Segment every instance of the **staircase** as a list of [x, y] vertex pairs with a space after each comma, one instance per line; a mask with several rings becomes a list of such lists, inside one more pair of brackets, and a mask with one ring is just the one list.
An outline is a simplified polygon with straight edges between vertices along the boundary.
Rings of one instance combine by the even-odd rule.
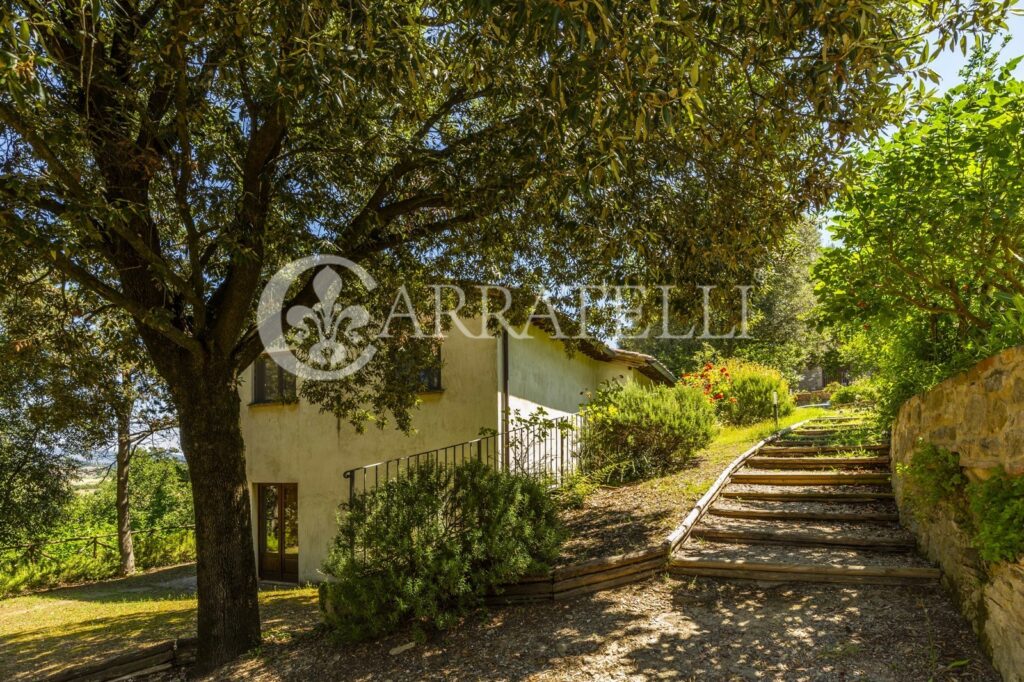
[[761, 449], [730, 477], [729, 483], [694, 529], [689, 539], [672, 554], [668, 570], [675, 575], [726, 577], [768, 581], [793, 581], [874, 584], [916, 584], [937, 582], [941, 573], [916, 554], [913, 536], [900, 526], [891, 488], [889, 444], [870, 432], [871, 428], [858, 417], [823, 417], [807, 423]]

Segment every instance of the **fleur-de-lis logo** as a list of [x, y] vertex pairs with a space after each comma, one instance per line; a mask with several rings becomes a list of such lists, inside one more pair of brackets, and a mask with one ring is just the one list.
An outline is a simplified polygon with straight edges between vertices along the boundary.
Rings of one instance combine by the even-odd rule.
[[363, 345], [365, 340], [357, 330], [367, 325], [370, 319], [369, 314], [363, 306], [349, 305], [343, 308], [339, 299], [343, 286], [341, 278], [333, 268], [323, 268], [313, 279], [313, 288], [319, 301], [311, 307], [300, 305], [291, 307], [286, 314], [286, 320], [295, 330], [295, 340], [307, 348], [308, 358], [318, 366], [328, 368], [342, 366], [355, 357], [355, 349]]
[[[349, 376], [366, 365], [378, 349], [359, 331], [370, 322], [369, 312], [361, 305], [345, 303], [341, 298], [343, 282], [338, 270], [351, 272], [366, 291], [372, 291], [377, 285], [367, 271], [352, 261], [339, 256], [323, 255], [303, 258], [285, 265], [273, 276], [261, 296], [257, 313], [260, 337], [270, 357], [283, 368], [305, 379], [334, 380]], [[318, 301], [312, 305], [288, 305], [288, 294], [304, 273], [316, 269], [311, 285]], [[295, 350], [301, 350], [302, 360], [296, 355]], [[292, 331], [285, 334], [285, 322]]]

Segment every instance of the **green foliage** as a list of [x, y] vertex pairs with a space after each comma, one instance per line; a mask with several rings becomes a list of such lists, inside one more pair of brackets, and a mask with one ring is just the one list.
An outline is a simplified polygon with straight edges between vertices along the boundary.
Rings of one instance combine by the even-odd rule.
[[738, 359], [729, 359], [718, 365], [708, 362], [697, 372], [681, 375], [681, 384], [701, 390], [707, 399], [715, 405], [719, 419], [728, 424], [743, 425], [774, 418], [774, 394], [778, 395], [779, 417], [790, 415], [796, 406], [786, 382], [778, 370], [755, 363]]
[[830, 398], [831, 405], [838, 406], [849, 405], [861, 403], [876, 403], [879, 397], [879, 391], [875, 383], [867, 378], [861, 378], [845, 386], [838, 386], [831, 391]]
[[587, 497], [594, 493], [599, 487], [593, 476], [576, 471], [563, 477], [561, 484], [554, 490], [553, 495], [560, 508], [568, 509], [577, 509], [582, 507]]
[[774, 394], [778, 396], [779, 417], [787, 416], [793, 412], [795, 404], [786, 381], [778, 370], [755, 363], [733, 360], [726, 363], [731, 379], [723, 400], [718, 401], [719, 413], [725, 423], [737, 425], [744, 425], [771, 419], [774, 415]]
[[904, 400], [1003, 348], [1024, 342], [1024, 276], [1020, 259], [1024, 249], [1024, 176], [1019, 172], [1024, 149], [1024, 82], [1011, 76], [1017, 61], [996, 69], [994, 56], [976, 51], [964, 73], [966, 82], [922, 107], [913, 121], [859, 155], [853, 164], [852, 181], [843, 190], [830, 231], [841, 245], [828, 249], [814, 268], [823, 318], [843, 340], [848, 361], [860, 371], [871, 371], [880, 385], [880, 411], [890, 421]]
[[[85, 539], [28, 550], [20, 549], [0, 552], [0, 598], [27, 591], [46, 589], [63, 585], [114, 578], [118, 573], [120, 560], [116, 547], [116, 534], [105, 534], [95, 540], [84, 534]], [[192, 561], [196, 559], [194, 531], [186, 528], [162, 532], [140, 533], [134, 536], [136, 567], [142, 570]]]
[[[191, 485], [185, 463], [171, 453], [158, 450], [138, 450], [133, 457], [129, 471], [133, 528], [139, 529], [190, 525], [194, 524]], [[116, 527], [116, 483], [112, 475], [108, 475], [92, 490], [80, 493], [65, 511], [64, 528], [91, 529], [102, 532]]]
[[480, 603], [486, 592], [555, 560], [562, 538], [555, 504], [542, 484], [529, 478], [498, 471], [481, 462], [472, 461], [451, 469], [435, 464], [414, 467], [405, 475], [354, 499], [340, 517], [339, 530], [322, 571], [333, 579], [320, 587], [320, 603], [326, 621], [342, 639], [352, 641], [380, 636], [411, 619], [419, 626], [447, 627]]
[[973, 544], [983, 559], [990, 562], [1016, 561], [1024, 557], [1024, 476], [1009, 477], [1002, 469], [983, 481], [973, 481], [967, 484], [966, 493], [973, 529]]
[[956, 454], [929, 444], [921, 443], [913, 454], [910, 465], [898, 467], [897, 472], [906, 479], [908, 498], [916, 518], [924, 524], [932, 519], [936, 505], [945, 504], [950, 506], [957, 521], [961, 522], [982, 559], [989, 562], [1015, 562], [1024, 556], [1024, 476], [1011, 477], [1000, 468], [986, 479], [968, 481], [961, 468]]
[[701, 390], [686, 385], [644, 387], [635, 382], [620, 385], [613, 382], [603, 385], [581, 410], [584, 420], [580, 437], [580, 454], [581, 470], [596, 480], [607, 482], [621, 482], [644, 479], [659, 475], [686, 463], [695, 451], [709, 443], [717, 431], [714, 407]]
[[[725, 277], [746, 275], [806, 209], [830, 196], [839, 151], [900, 118], [915, 77], [927, 77], [933, 47], [998, 25], [1007, 9], [994, 0], [924, 3], [803, 3], [795, 7], [741, 3], [695, 12], [685, 5], [643, 2], [459, 2], [430, 5], [381, 0], [352, 11], [346, 3], [254, 4], [239, 13], [235, 2], [213, 1], [194, 8], [161, 5], [151, 11], [117, 1], [29, 4], [6, 1], [0, 31], [0, 76], [2, 135], [4, 250], [30, 264], [44, 265], [106, 297], [148, 331], [147, 345], [164, 377], [186, 376], [175, 354], [215, 347], [241, 371], [259, 351], [252, 329], [252, 305], [268, 274], [299, 254], [337, 252], [382, 272], [397, 272], [410, 286], [497, 271], [510, 283], [551, 291], [573, 282], [638, 280], [705, 283], [710, 270]], [[391, 414], [403, 429], [415, 404], [414, 362], [425, 349], [399, 335], [378, 341], [374, 366], [332, 391], [311, 380], [305, 389], [319, 404], [360, 424]]]
[[[0, 576], [0, 597], [22, 590], [41, 589], [67, 583], [104, 579], [116, 575], [119, 568], [116, 533], [115, 482], [108, 476], [94, 489], [74, 494], [59, 507], [56, 518], [45, 533], [9, 545], [19, 545], [0, 552]], [[134, 456], [129, 473], [132, 507], [133, 530], [140, 531], [133, 535], [136, 567], [143, 569], [195, 560], [195, 544], [193, 530], [179, 528], [195, 524], [187, 468], [180, 459], [162, 451], [138, 450]], [[57, 542], [68, 538], [87, 538], [68, 542]], [[175, 529], [150, 533], [149, 529]], [[21, 546], [29, 543], [35, 546], [27, 549]]]
[[694, 330], [694, 339], [658, 339], [654, 333], [645, 338], [623, 339], [625, 347], [654, 355], [677, 373], [696, 373], [708, 362], [719, 364], [723, 358], [739, 358], [778, 369], [790, 383], [797, 381], [808, 364], [820, 360], [828, 346], [828, 340], [816, 328], [813, 316], [815, 301], [811, 268], [820, 251], [820, 238], [817, 222], [802, 218], [787, 227], [784, 239], [772, 250], [768, 260], [753, 276], [747, 309], [747, 337], [740, 337], [741, 311], [740, 300], [737, 292], [711, 292], [709, 330], [713, 334], [727, 334], [730, 329], [736, 330], [733, 338], [701, 338], [703, 329], [703, 309], [670, 313], [670, 330]]
[[967, 480], [959, 464], [958, 455], [929, 443], [922, 442], [917, 445], [911, 457], [910, 465], [897, 465], [897, 472], [906, 482], [907, 498], [916, 517], [923, 522], [927, 522], [937, 505], [943, 502], [950, 502], [955, 510], [959, 504]]

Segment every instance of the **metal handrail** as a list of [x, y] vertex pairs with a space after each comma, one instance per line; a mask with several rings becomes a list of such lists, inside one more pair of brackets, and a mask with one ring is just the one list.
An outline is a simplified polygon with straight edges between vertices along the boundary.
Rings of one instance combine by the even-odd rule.
[[349, 469], [342, 473], [348, 484], [350, 501], [357, 493], [365, 493], [390, 480], [399, 478], [403, 472], [424, 463], [439, 462], [451, 467], [473, 459], [487, 462], [502, 469], [552, 479], [556, 482], [578, 467], [578, 449], [579, 431], [584, 419], [578, 413], [546, 420], [536, 425], [528, 425], [450, 445]]

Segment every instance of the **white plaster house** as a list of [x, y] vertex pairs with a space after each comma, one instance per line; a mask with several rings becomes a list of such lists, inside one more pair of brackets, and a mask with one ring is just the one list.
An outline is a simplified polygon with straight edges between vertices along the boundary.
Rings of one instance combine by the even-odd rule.
[[442, 343], [440, 376], [431, 390], [423, 393], [413, 419], [414, 433], [406, 435], [392, 428], [381, 430], [370, 427], [363, 434], [304, 400], [295, 400], [295, 379], [265, 357], [244, 372], [239, 389], [243, 406], [241, 422], [246, 449], [246, 469], [252, 503], [254, 542], [261, 579], [316, 582], [322, 578], [319, 570], [335, 533], [338, 508], [349, 496], [349, 482], [343, 478], [344, 471], [478, 438], [481, 428], [503, 431], [503, 415], [519, 410], [524, 416], [542, 406], [552, 417], [576, 413], [586, 392], [609, 380], [673, 383], [673, 374], [649, 355], [611, 349], [596, 343], [584, 343], [571, 357], [562, 343], [536, 327], [530, 327], [531, 339], [515, 339], [506, 335], [474, 339], [454, 329]]

